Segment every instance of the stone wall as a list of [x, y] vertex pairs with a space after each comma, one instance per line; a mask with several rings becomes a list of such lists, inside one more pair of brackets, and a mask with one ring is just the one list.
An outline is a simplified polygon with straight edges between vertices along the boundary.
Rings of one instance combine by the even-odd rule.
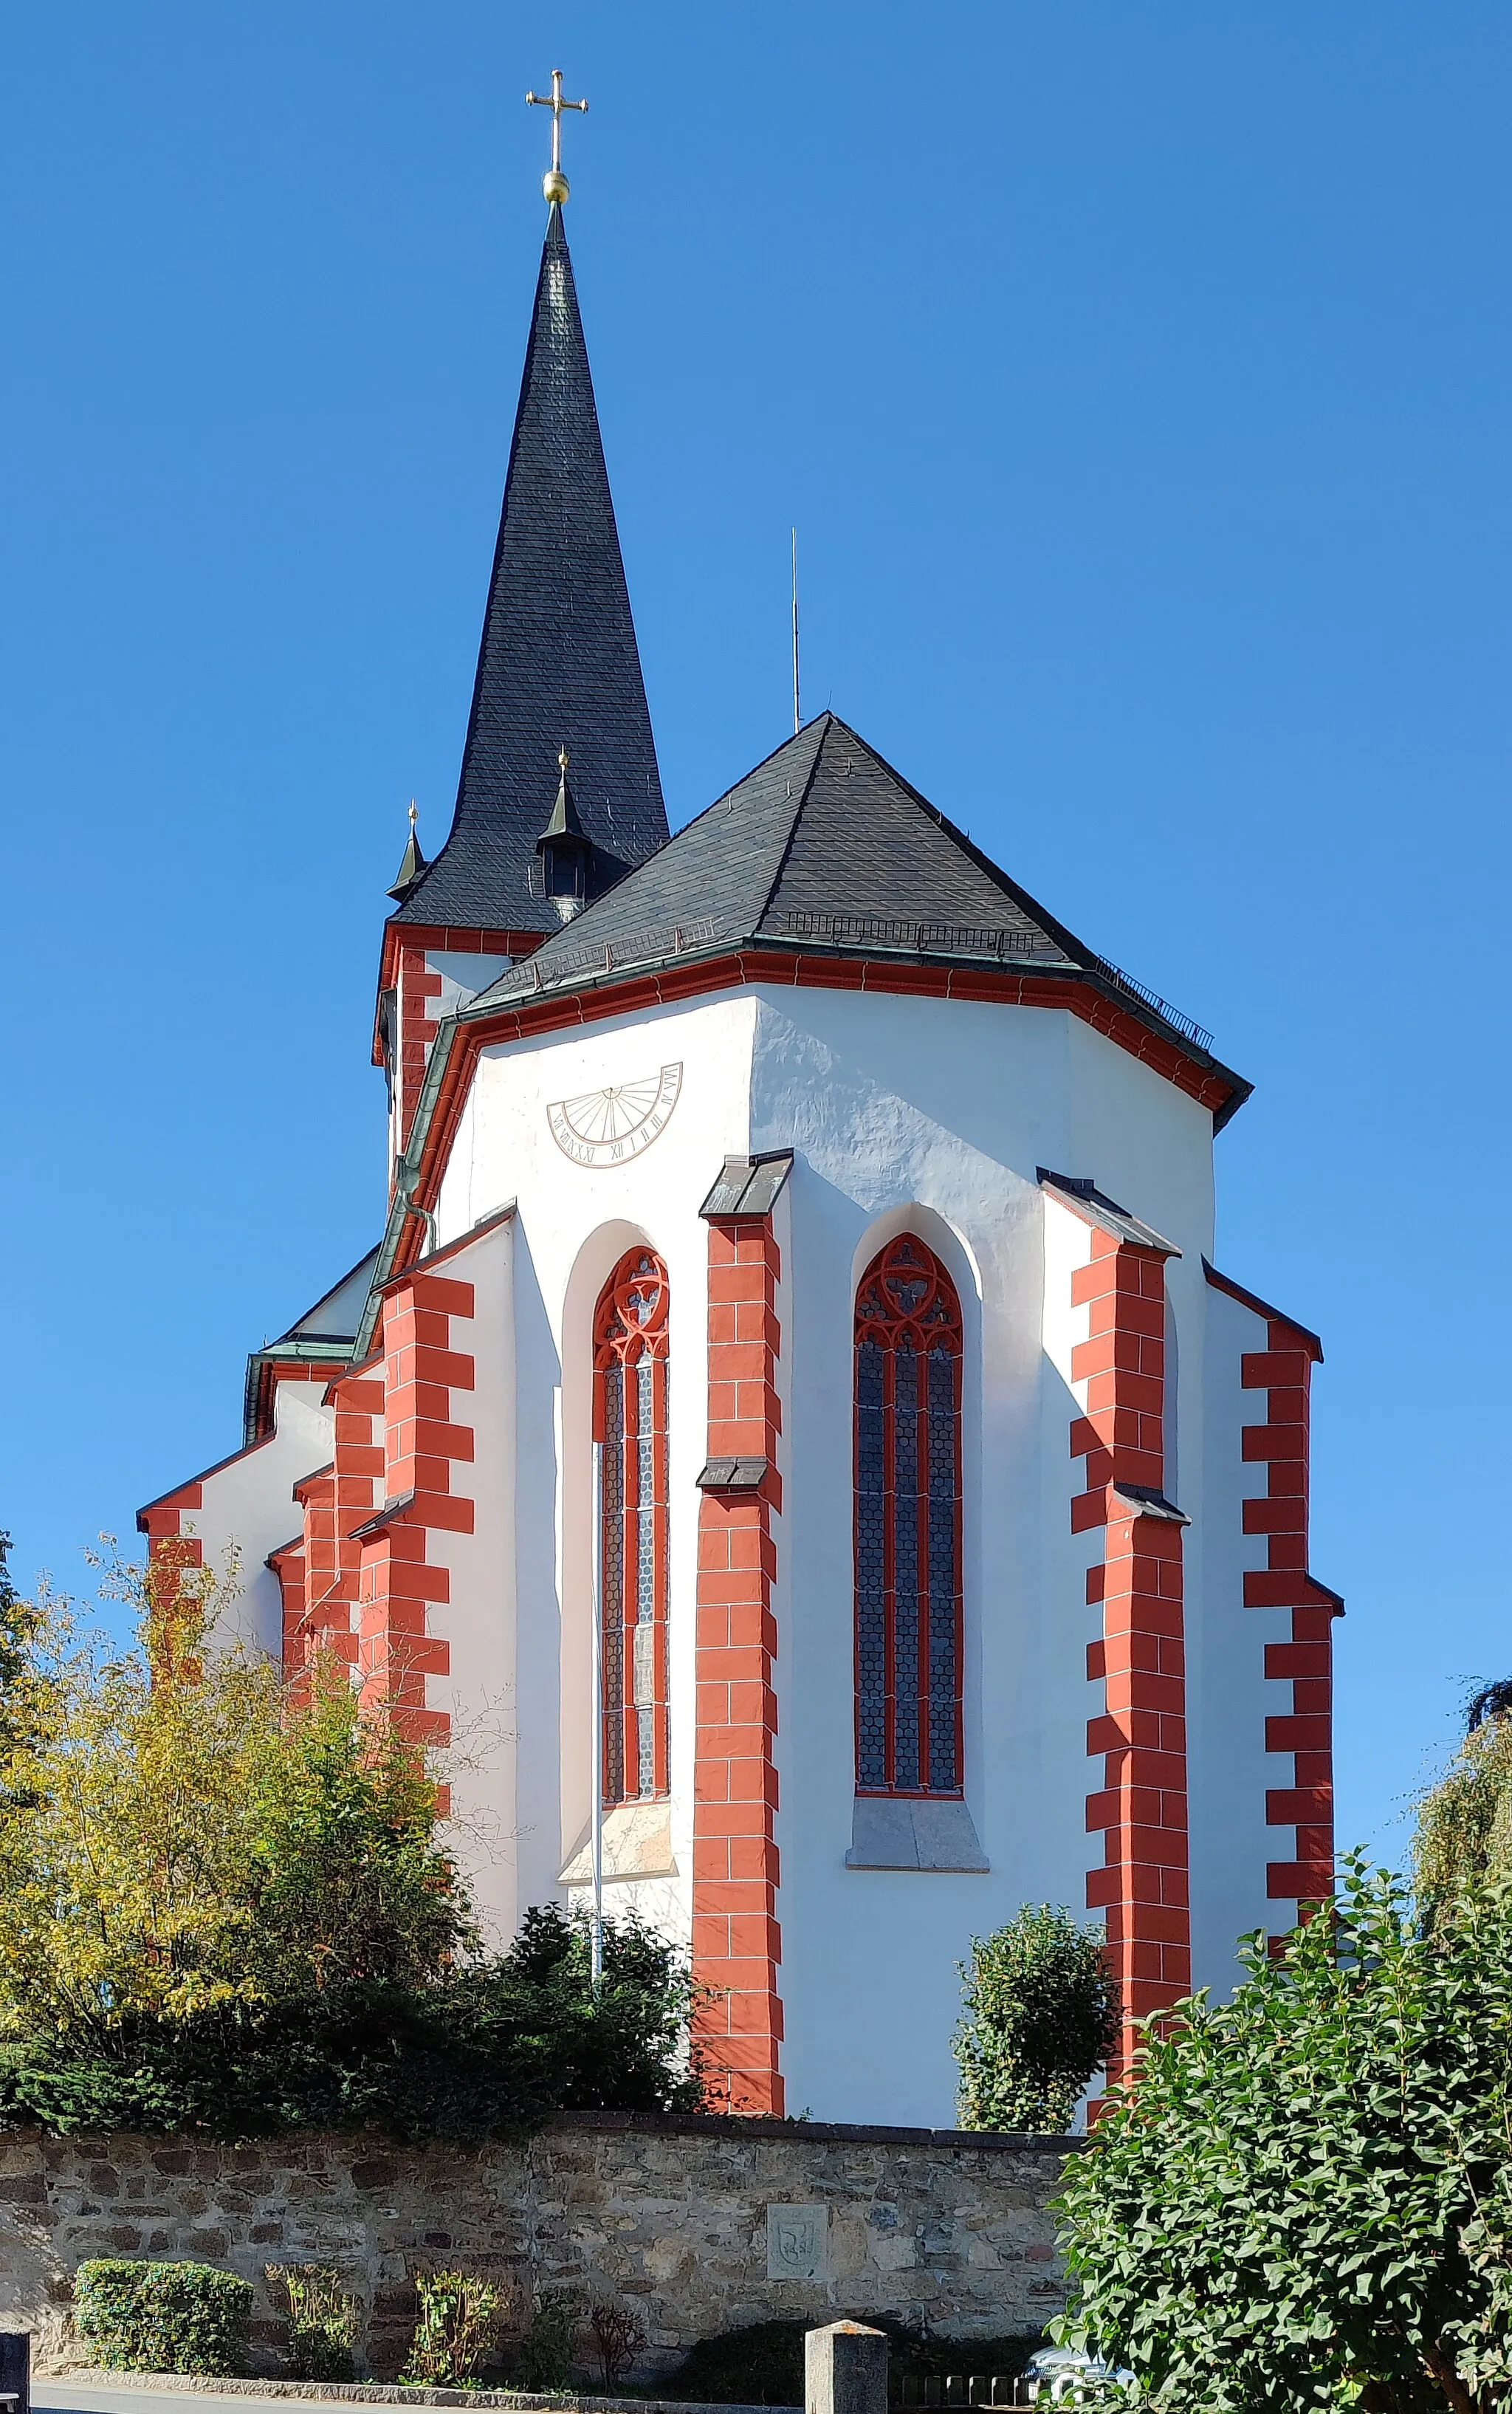
[[694, 2341], [757, 2319], [888, 2313], [961, 2338], [1038, 2331], [1063, 2301], [1053, 2219], [1047, 2212], [1070, 2141], [718, 2117], [565, 2115], [524, 2146], [397, 2151], [365, 2138], [306, 2135], [234, 2148], [130, 2137], [60, 2138], [28, 2131], [0, 2135], [0, 2328], [33, 2328], [45, 2367], [85, 2362], [69, 2331], [70, 2277], [80, 2261], [97, 2255], [202, 2259], [235, 2269], [258, 2285], [253, 2359], [260, 2370], [277, 2370], [282, 2333], [265, 2265], [319, 2259], [338, 2263], [367, 2309], [370, 2368], [382, 2378], [397, 2373], [411, 2332], [416, 2270], [462, 2264], [495, 2276], [506, 2291], [511, 2330], [523, 2329], [541, 2290], [557, 2287], [634, 2305], [649, 2336], [641, 2377], [670, 2371]]

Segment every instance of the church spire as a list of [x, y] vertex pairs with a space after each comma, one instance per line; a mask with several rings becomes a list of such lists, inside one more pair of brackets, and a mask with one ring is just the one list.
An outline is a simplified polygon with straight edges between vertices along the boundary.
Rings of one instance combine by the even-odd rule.
[[397, 921], [524, 931], [559, 927], [537, 850], [543, 787], [564, 744], [571, 753], [576, 812], [591, 852], [592, 893], [600, 893], [668, 840], [668, 827], [560, 202], [552, 199], [548, 218], [452, 827], [444, 845], [406, 892]]

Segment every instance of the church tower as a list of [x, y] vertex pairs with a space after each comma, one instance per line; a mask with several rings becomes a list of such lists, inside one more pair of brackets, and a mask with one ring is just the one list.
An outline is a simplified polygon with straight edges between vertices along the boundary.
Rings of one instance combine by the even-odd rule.
[[393, 1158], [402, 1155], [439, 1020], [667, 841], [668, 826], [561, 205], [551, 201], [452, 826], [441, 850], [427, 863], [413, 834], [392, 893], [397, 905], [385, 929], [375, 1053], [391, 1080]]
[[1082, 942], [837, 714], [820, 714], [669, 838], [563, 224], [558, 77], [547, 229], [452, 831], [431, 862], [411, 837], [385, 931], [377, 1051], [391, 1078], [393, 1170], [381, 1243], [248, 1366], [244, 1447], [141, 1512], [153, 1547], [238, 1557], [246, 1579], [230, 1624], [298, 1681], [318, 1650], [347, 1663], [365, 1701], [448, 1761], [468, 1881], [499, 1940], [539, 1901], [639, 1914], [686, 1948], [702, 1993], [700, 2045], [715, 2102], [743, 2111], [950, 2125], [961, 1960], [1025, 1902], [1061, 1901], [1102, 1918], [1130, 2021], [1237, 1975], [1236, 1937], [1286, 1927], [1332, 1885], [1330, 1628], [1342, 1604], [1308, 1569], [1309, 1401], [1317, 1336], [1215, 1267], [1214, 1139], [1250, 1091], [1204, 1031]]

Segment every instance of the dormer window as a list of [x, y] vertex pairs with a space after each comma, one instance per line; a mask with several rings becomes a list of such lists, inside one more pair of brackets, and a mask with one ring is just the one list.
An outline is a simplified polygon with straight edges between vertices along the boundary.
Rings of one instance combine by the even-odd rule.
[[593, 845], [582, 828], [567, 778], [570, 756], [564, 744], [559, 753], [560, 782], [550, 820], [536, 842], [536, 851], [541, 861], [544, 889], [564, 923], [580, 911], [586, 899], [588, 863]]

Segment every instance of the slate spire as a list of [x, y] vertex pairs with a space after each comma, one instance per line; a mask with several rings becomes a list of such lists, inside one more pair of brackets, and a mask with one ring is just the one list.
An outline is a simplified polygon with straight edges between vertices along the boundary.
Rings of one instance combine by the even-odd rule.
[[598, 894], [667, 842], [668, 827], [561, 208], [550, 209], [512, 443], [453, 823], [446, 843], [408, 888], [395, 918], [401, 922], [545, 931], [560, 926], [538, 854], [542, 796], [564, 744], [571, 753], [577, 816], [589, 845], [590, 894]]

